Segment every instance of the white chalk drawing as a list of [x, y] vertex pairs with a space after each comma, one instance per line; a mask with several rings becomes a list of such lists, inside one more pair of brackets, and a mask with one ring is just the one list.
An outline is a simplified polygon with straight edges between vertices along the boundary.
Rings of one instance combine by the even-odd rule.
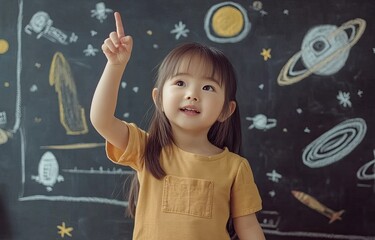
[[248, 127], [248, 129], [252, 129], [255, 128], [261, 130], [267, 130], [276, 127], [277, 123], [277, 120], [275, 119], [268, 118], [263, 114], [258, 114], [253, 117], [246, 117], [246, 120], [254, 122]]
[[277, 230], [271, 229], [263, 229], [263, 232], [267, 235], [284, 236], [295, 237], [299, 237], [320, 239], [328, 239], [349, 240], [374, 240], [374, 237], [372, 236], [349, 235], [338, 234], [328, 233], [311, 232], [295, 231], [287, 231], [285, 232]]
[[247, 10], [239, 4], [231, 1], [227, 1], [215, 5], [210, 8], [206, 14], [204, 21], [204, 28], [207, 36], [211, 41], [219, 43], [235, 43], [240, 41], [244, 39], [249, 33], [251, 28], [251, 24], [248, 18]]
[[[118, 200], [113, 196], [105, 196], [101, 197], [80, 195], [71, 196], [71, 192], [60, 193], [62, 195], [53, 195], [54, 190], [47, 194], [36, 192], [34, 186], [30, 190], [28, 186], [33, 186], [37, 181], [42, 186], [52, 190], [52, 181], [48, 181], [47, 175], [41, 172], [32, 177], [26, 174], [30, 167], [37, 168], [31, 165], [34, 159], [30, 159], [30, 155], [27, 151], [27, 146], [33, 145], [31, 143], [27, 144], [27, 135], [24, 124], [27, 120], [24, 119], [21, 124], [22, 115], [23, 99], [21, 88], [23, 82], [21, 76], [25, 76], [22, 66], [24, 53], [23, 55], [22, 49], [26, 47], [23, 40], [24, 31], [28, 31], [28, 34], [37, 34], [37, 38], [52, 38], [52, 41], [56, 41], [63, 40], [67, 41], [67, 38], [62, 38], [54, 39], [55, 35], [51, 34], [51, 22], [48, 28], [44, 22], [49, 20], [49, 15], [41, 16], [41, 24], [31, 22], [25, 28], [23, 23], [24, 9], [24, 0], [18, 0], [18, 11], [16, 28], [17, 38], [15, 45], [17, 59], [14, 80], [15, 78], [15, 98], [13, 101], [15, 105], [13, 121], [11, 129], [4, 131], [0, 128], [0, 144], [8, 141], [8, 138], [13, 136], [14, 134], [18, 134], [17, 139], [19, 142], [20, 160], [20, 181], [21, 185], [19, 189], [18, 200], [22, 202], [29, 201], [52, 201], [79, 203], [95, 203], [125, 207], [128, 205], [126, 201]], [[45, 146], [46, 149], [58, 149], [55, 151], [75, 151], [76, 146]], [[66, 184], [65, 181], [60, 182], [62, 178], [57, 177], [54, 186]], [[83, 143], [76, 147], [85, 148], [87, 144]], [[36, 69], [41, 67], [41, 63], [35, 63]], [[46, 171], [49, 171], [46, 164], [41, 163]], [[72, 173], [64, 172], [64, 176]], [[105, 145], [101, 142], [100, 149]], [[85, 177], [85, 175], [78, 175], [81, 177]], [[107, 175], [100, 175], [103, 177], [107, 177]], [[28, 59], [26, 62], [30, 64]], [[41, 149], [45, 148], [42, 145]], [[35, 164], [38, 164], [37, 159]]]
[[[59, 29], [52, 26], [53, 22], [50, 18], [50, 17], [46, 12], [40, 11], [36, 13], [35, 13], [31, 19], [29, 23], [25, 28], [25, 32], [30, 35], [34, 34], [33, 33], [37, 34], [36, 38], [38, 39], [42, 37], [43, 37], [53, 42], [59, 43], [65, 45], [69, 44], [68, 39], [68, 37], [64, 32]], [[76, 37], [71, 40], [75, 40], [79, 37]]]
[[262, 17], [269, 14], [268, 13], [268, 12], [262, 9], [261, 11], [260, 9], [260, 12], [262, 16]]
[[271, 171], [273, 172], [267, 173], [266, 174], [269, 180], [273, 181], [274, 182], [279, 182], [279, 181], [282, 177], [282, 175], [278, 173], [274, 170]]
[[373, 151], [374, 157], [374, 159], [365, 164], [358, 169], [357, 174], [357, 178], [360, 180], [375, 180], [375, 150]]
[[93, 168], [88, 169], [90, 170], [83, 169], [79, 169], [76, 167], [73, 168], [75, 169], [62, 169], [62, 172], [64, 172], [76, 174], [91, 174], [102, 175], [100, 174], [109, 175], [130, 175], [134, 174], [134, 171], [127, 171], [120, 169], [112, 168], [114, 169], [108, 169], [110, 168], [104, 169], [103, 167], [99, 167], [98, 171]]
[[263, 210], [265, 211], [260, 211], [257, 215], [257, 217], [262, 228], [277, 229], [279, 225], [281, 218], [279, 212], [275, 211], [269, 211]]
[[121, 82], [121, 86], [124, 90], [125, 89], [127, 85], [128, 84], [124, 81]]
[[[338, 28], [333, 25], [322, 25], [312, 28], [305, 36], [302, 43], [301, 50], [289, 59], [280, 72], [277, 80], [279, 85], [283, 86], [296, 83], [313, 74], [324, 76], [332, 75], [338, 72], [346, 63], [351, 47], [357, 43], [361, 37], [366, 27], [366, 21], [358, 18], [345, 23]], [[301, 70], [295, 68], [300, 59], [305, 68]]]
[[260, 1], [253, 1], [252, 6], [249, 7], [253, 9], [253, 10], [258, 11], [262, 10], [263, 6], [263, 3]]
[[70, 42], [77, 42], [78, 38], [78, 36], [73, 32], [70, 37], [70, 39], [69, 37]]
[[59, 165], [56, 158], [51, 151], [46, 151], [42, 156], [39, 163], [38, 170], [38, 175], [30, 177], [32, 178], [32, 179], [46, 187], [47, 191], [52, 191], [53, 186], [58, 182], [60, 182], [64, 181], [64, 177], [60, 175], [59, 174]]
[[86, 56], [96, 56], [96, 53], [100, 51], [99, 50], [95, 48], [90, 44], [88, 44], [87, 48], [83, 50], [83, 52], [85, 55]]
[[38, 89], [37, 85], [33, 84], [30, 88], [30, 92], [36, 92]]
[[351, 107], [352, 105], [351, 101], [350, 100], [350, 93], [346, 92], [339, 91], [339, 92], [336, 98], [337, 98], [338, 101], [339, 99], [339, 104], [343, 106], [344, 107]]
[[139, 91], [139, 87], [134, 87], [132, 88], [133, 92], [137, 93]]
[[361, 97], [363, 96], [363, 91], [362, 90], [358, 90], [357, 93], [358, 96]]
[[179, 23], [174, 25], [175, 28], [169, 32], [172, 34], [175, 34], [175, 39], [178, 40], [181, 36], [185, 37], [189, 36], [187, 34], [190, 30], [186, 28], [186, 25], [181, 22], [183, 21], [179, 21]]
[[326, 166], [338, 161], [343, 158], [355, 149], [360, 143], [366, 134], [367, 128], [366, 122], [360, 118], [356, 118], [352, 119], [349, 119], [337, 125], [319, 137], [307, 146], [303, 152], [302, 156], [303, 162], [305, 165], [311, 168], [318, 168]]
[[95, 9], [91, 10], [91, 17], [94, 17], [102, 23], [106, 18], [107, 20], [108, 13], [112, 13], [113, 11], [112, 9], [106, 8], [106, 7], [104, 2], [100, 2], [95, 5]]
[[275, 190], [271, 190], [273, 191], [269, 191], [269, 195], [272, 197], [275, 197], [276, 195], [276, 194]]
[[6, 113], [7, 112], [4, 111], [0, 112], [0, 127], [1, 127], [7, 124], [7, 118]]

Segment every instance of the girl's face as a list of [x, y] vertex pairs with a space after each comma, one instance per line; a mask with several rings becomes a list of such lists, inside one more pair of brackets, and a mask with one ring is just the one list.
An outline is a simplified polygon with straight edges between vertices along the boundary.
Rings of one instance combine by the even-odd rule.
[[173, 129], [178, 128], [182, 130], [187, 130], [193, 132], [207, 133], [210, 128], [219, 118], [222, 112], [225, 99], [225, 92], [224, 85], [221, 85], [217, 76], [211, 76], [212, 70], [211, 66], [205, 62], [205, 60], [198, 56], [186, 57], [182, 61], [175, 74], [165, 81], [162, 91], [162, 109], [170, 122]]

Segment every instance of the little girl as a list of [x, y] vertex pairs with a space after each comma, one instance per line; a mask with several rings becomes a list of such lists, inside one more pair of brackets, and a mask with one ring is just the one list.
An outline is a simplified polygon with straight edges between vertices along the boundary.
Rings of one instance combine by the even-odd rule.
[[[239, 113], [235, 97], [236, 91], [236, 81], [233, 67], [223, 53], [213, 48], [194, 43], [181, 45], [170, 52], [159, 67], [158, 76], [152, 96], [156, 108], [147, 134], [134, 124], [121, 121], [114, 116], [119, 86], [123, 73], [131, 55], [133, 42], [131, 37], [125, 35], [120, 14], [115, 12], [116, 32], [111, 33], [102, 46], [102, 50], [107, 58], [107, 63], [94, 95], [92, 102], [90, 118], [94, 127], [106, 140], [107, 155], [113, 162], [133, 168], [136, 172], [136, 184], [132, 191], [129, 207], [135, 215], [133, 239], [140, 240], [165, 240], [169, 239], [188, 240], [227, 240], [238, 236], [239, 239], [265, 239], [255, 213], [261, 209], [261, 200], [248, 161], [235, 153], [239, 152], [241, 141]], [[233, 223], [236, 236], [226, 228]]]

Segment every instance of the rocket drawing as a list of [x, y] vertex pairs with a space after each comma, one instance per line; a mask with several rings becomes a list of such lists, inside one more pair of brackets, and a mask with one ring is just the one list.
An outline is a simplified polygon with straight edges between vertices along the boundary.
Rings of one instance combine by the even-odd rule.
[[313, 209], [330, 219], [329, 223], [332, 223], [337, 220], [341, 220], [341, 216], [345, 211], [346, 210], [341, 210], [337, 212], [336, 212], [324, 205], [319, 202], [318, 200], [311, 196], [303, 192], [293, 190], [291, 191], [293, 195], [293, 196], [299, 200], [301, 202], [312, 209]]

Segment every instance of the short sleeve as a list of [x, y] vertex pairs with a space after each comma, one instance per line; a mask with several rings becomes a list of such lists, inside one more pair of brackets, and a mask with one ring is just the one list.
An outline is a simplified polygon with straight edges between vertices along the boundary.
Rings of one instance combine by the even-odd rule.
[[251, 168], [247, 160], [245, 158], [240, 164], [237, 173], [231, 192], [231, 215], [233, 218], [243, 216], [254, 213], [262, 209], [262, 204], [260, 195], [257, 186], [256, 186]]
[[106, 153], [108, 158], [113, 162], [117, 164], [128, 166], [132, 168], [137, 171], [141, 170], [143, 165], [143, 161], [141, 160], [143, 155], [147, 138], [147, 133], [142, 130], [132, 123], [128, 123], [124, 122], [128, 126], [129, 132], [129, 139], [127, 148], [123, 151], [111, 144], [110, 142], [106, 141]]

